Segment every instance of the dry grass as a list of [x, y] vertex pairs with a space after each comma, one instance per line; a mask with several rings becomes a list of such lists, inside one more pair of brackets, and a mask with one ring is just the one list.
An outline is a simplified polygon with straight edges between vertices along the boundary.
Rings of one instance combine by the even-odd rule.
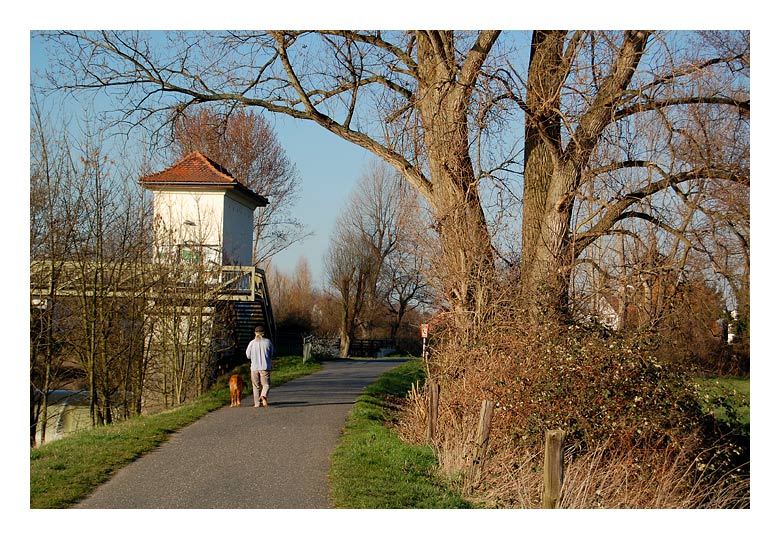
[[[600, 339], [578, 330], [554, 328], [531, 328], [516, 321], [510, 332], [505, 326], [477, 340], [441, 339], [434, 344], [430, 372], [440, 385], [439, 419], [433, 444], [439, 461], [439, 472], [474, 503], [488, 507], [539, 508], [542, 501], [544, 428], [562, 428], [567, 431], [564, 481], [561, 508], [749, 508], [750, 485], [746, 465], [735, 470], [723, 455], [739, 456], [739, 450], [726, 440], [722, 449], [706, 435], [701, 412], [690, 404], [694, 401], [677, 373], [669, 371], [633, 342]], [[427, 387], [416, 387], [410, 392], [398, 428], [400, 437], [415, 444], [426, 444]], [[495, 401], [489, 451], [480, 471], [474, 464], [473, 457], [481, 400]], [[439, 327], [437, 335], [447, 334]]]

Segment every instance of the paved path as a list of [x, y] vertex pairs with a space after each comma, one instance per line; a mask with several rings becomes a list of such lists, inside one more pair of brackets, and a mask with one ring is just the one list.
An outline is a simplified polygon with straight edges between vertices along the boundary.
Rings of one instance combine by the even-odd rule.
[[397, 360], [379, 360], [357, 361], [326, 361], [322, 371], [287, 383], [277, 388], [271, 387], [268, 408], [252, 408], [251, 385], [239, 408], [222, 407], [175, 434], [163, 445], [117, 472], [115, 476], [79, 504], [76, 508], [327, 508], [329, 457], [337, 442], [350, 410], [360, 393], [383, 372], [402, 363]]

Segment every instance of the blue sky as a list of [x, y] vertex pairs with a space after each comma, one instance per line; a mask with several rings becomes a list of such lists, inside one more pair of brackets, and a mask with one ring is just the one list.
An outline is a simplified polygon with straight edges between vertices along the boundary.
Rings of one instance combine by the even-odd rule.
[[365, 165], [372, 160], [372, 155], [359, 147], [343, 140], [311, 122], [298, 121], [278, 115], [268, 118], [275, 127], [278, 139], [291, 161], [295, 163], [301, 177], [299, 199], [293, 213], [314, 234], [274, 257], [273, 263], [279, 270], [290, 273], [301, 257], [306, 257], [317, 285], [322, 274], [322, 259], [328, 245], [331, 231], [337, 215], [344, 207], [347, 199]]

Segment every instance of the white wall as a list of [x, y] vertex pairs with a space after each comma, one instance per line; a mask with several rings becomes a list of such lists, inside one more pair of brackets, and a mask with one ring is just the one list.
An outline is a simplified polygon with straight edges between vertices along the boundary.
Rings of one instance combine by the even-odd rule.
[[[224, 194], [219, 192], [154, 191], [155, 222], [155, 242], [158, 250], [169, 253], [175, 257], [175, 246], [189, 243], [198, 246], [213, 246], [204, 252], [205, 259], [221, 265]], [[184, 224], [191, 221], [194, 225]]]
[[253, 244], [254, 210], [239, 198], [234, 195], [232, 191], [228, 191], [224, 205], [224, 249], [226, 261], [235, 265], [244, 266], [250, 266], [253, 262]]
[[[175, 246], [189, 243], [196, 246], [206, 246], [204, 253], [206, 260], [219, 264], [247, 266], [252, 264], [253, 230], [253, 209], [230, 191], [219, 189], [212, 191], [154, 191], [154, 202], [156, 227], [155, 232], [157, 250], [175, 255]], [[185, 224], [190, 221], [194, 226]]]

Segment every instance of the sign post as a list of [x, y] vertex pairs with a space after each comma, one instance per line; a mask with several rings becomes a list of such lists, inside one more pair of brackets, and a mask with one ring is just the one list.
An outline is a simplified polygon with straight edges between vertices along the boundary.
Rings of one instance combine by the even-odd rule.
[[427, 375], [426, 385], [429, 389], [428, 394], [427, 434], [427, 440], [432, 443], [435, 433], [435, 426], [437, 421], [438, 411], [439, 389], [438, 384], [431, 376], [430, 366], [427, 359], [427, 352], [426, 347], [429, 330], [429, 324], [420, 324], [420, 333], [422, 340], [422, 354], [426, 369]]
[[423, 360], [427, 366], [426, 347], [426, 343], [428, 336], [429, 324], [420, 324], [420, 332], [422, 340], [422, 352]]

